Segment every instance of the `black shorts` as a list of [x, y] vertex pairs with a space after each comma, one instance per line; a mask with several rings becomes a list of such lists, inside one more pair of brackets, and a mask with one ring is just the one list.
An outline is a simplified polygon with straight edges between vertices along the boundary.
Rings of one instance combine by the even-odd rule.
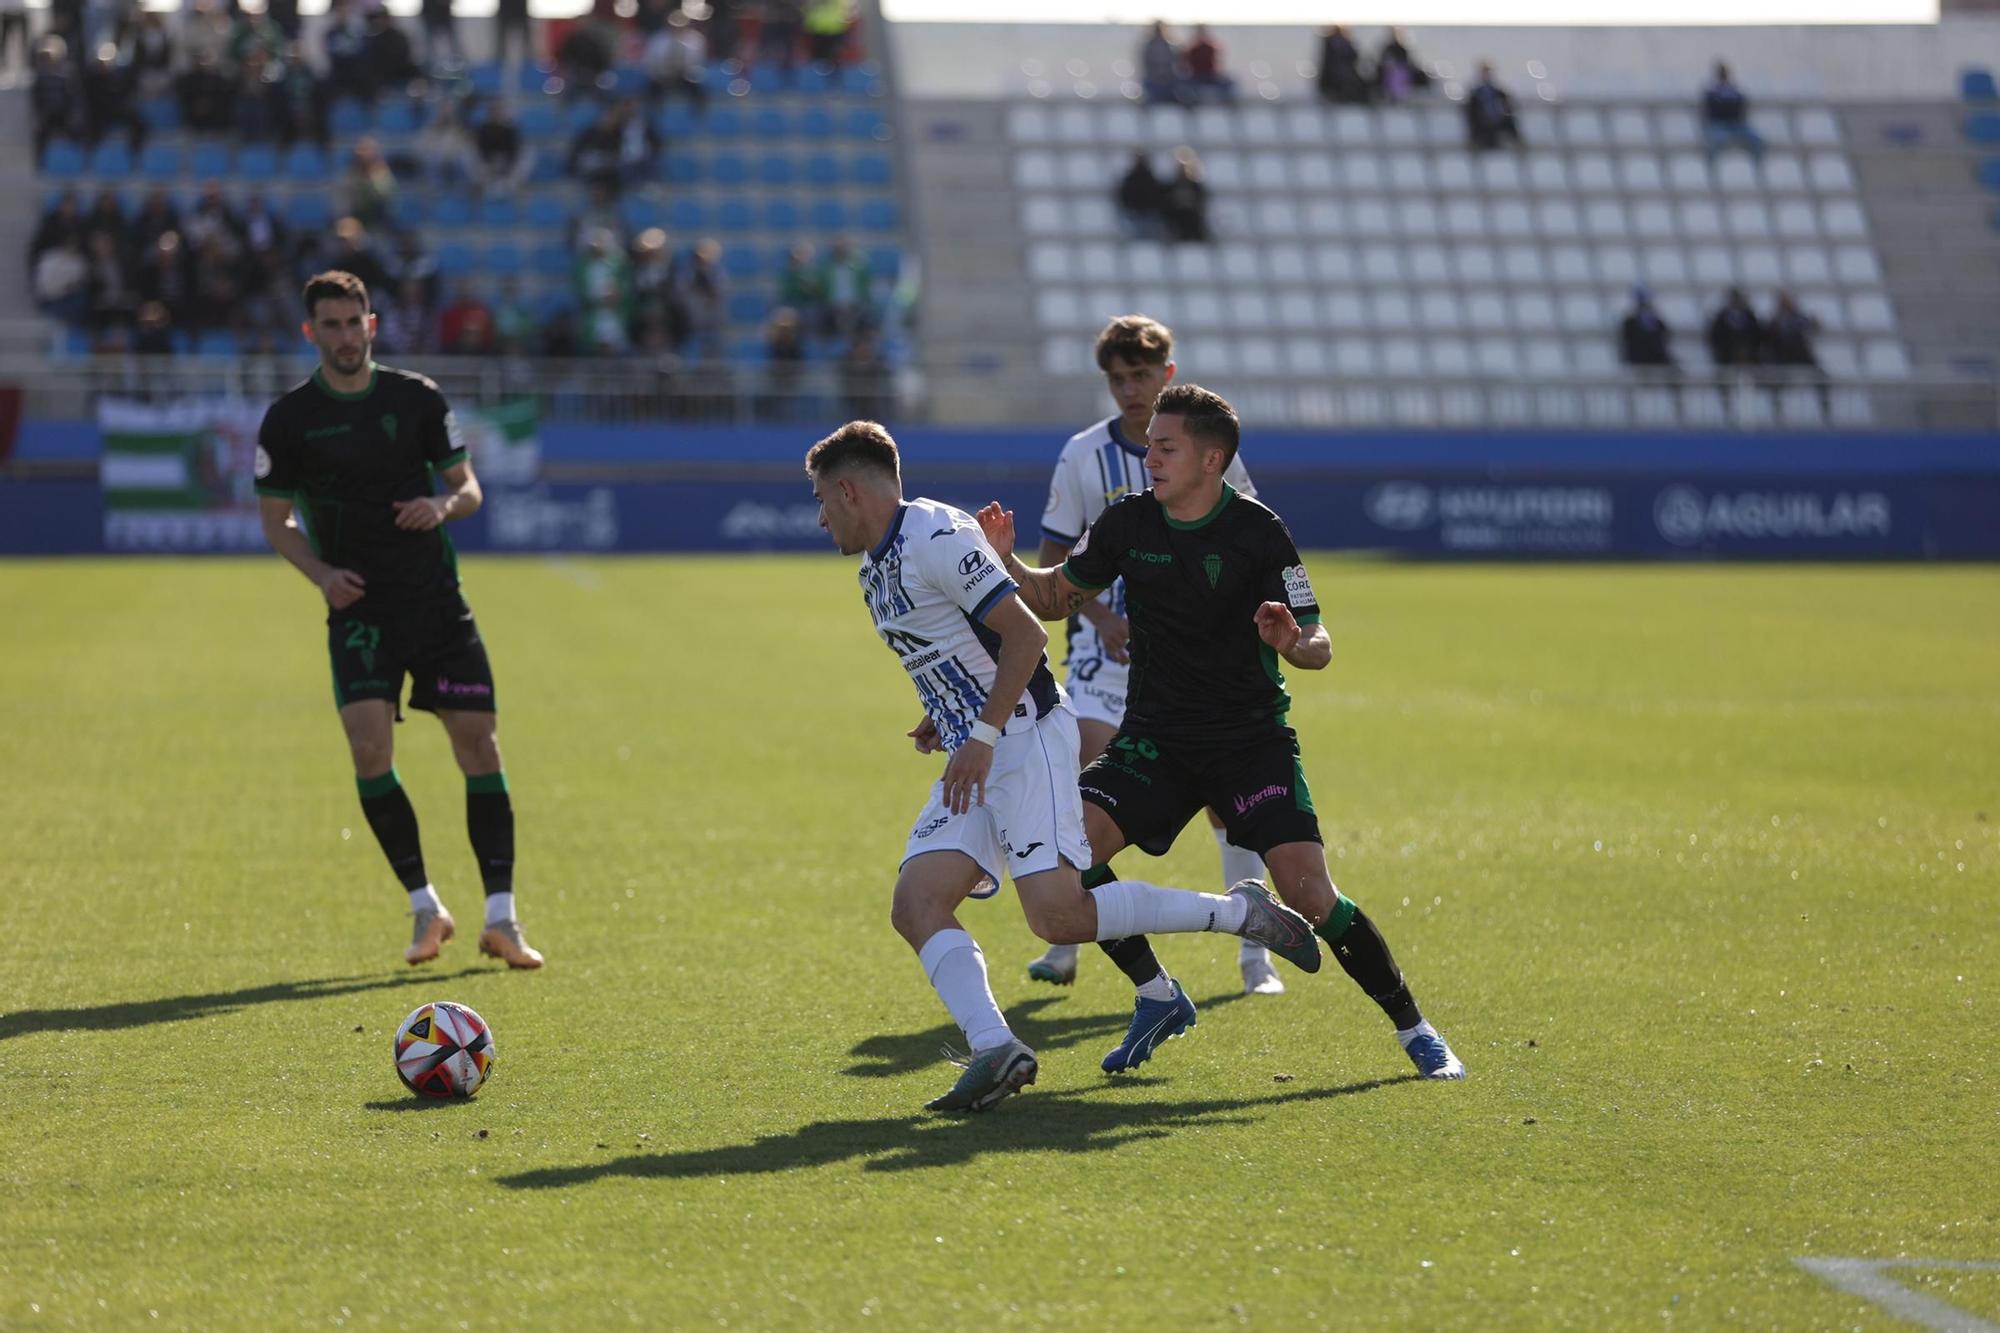
[[457, 593], [416, 604], [374, 611], [362, 606], [328, 614], [329, 646], [336, 707], [375, 698], [400, 706], [404, 676], [411, 677], [410, 707], [434, 712], [443, 709], [490, 712], [497, 708], [491, 668], [470, 608]]
[[1206, 807], [1221, 815], [1229, 842], [1261, 855], [1273, 847], [1293, 842], [1323, 841], [1303, 772], [1296, 732], [1277, 727], [1262, 737], [1218, 743], [1174, 743], [1121, 730], [1079, 778], [1082, 799], [1103, 808], [1129, 843], [1154, 856], [1164, 855], [1187, 822]]

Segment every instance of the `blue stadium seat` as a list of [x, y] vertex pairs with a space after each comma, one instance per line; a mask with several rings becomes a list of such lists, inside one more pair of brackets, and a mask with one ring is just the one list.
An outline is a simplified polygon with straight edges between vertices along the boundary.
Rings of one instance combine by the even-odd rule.
[[545, 292], [537, 301], [537, 313], [544, 322], [562, 313], [574, 313], [576, 304], [574, 296], [567, 292]]
[[60, 354], [66, 357], [88, 357], [92, 352], [91, 334], [85, 329], [72, 327], [65, 330], [62, 339]]
[[320, 183], [327, 175], [327, 166], [324, 154], [314, 144], [299, 143], [293, 145], [286, 153], [284, 161], [285, 174], [295, 182]]
[[766, 230], [777, 232], [790, 232], [798, 230], [802, 224], [798, 205], [789, 198], [775, 197], [766, 201], [763, 212], [763, 225]]
[[537, 192], [528, 199], [525, 211], [527, 223], [534, 228], [545, 230], [566, 229], [570, 218], [568, 206], [559, 196]]
[[842, 231], [847, 229], [849, 222], [846, 206], [839, 200], [823, 198], [815, 201], [810, 209], [810, 220], [813, 228], [823, 231]]
[[805, 343], [805, 358], [808, 363], [817, 364], [833, 364], [843, 359], [845, 349], [842, 340], [835, 338], [809, 337]]
[[528, 102], [520, 108], [516, 117], [517, 126], [524, 139], [553, 138], [560, 132], [561, 123], [556, 106], [544, 101]]
[[864, 230], [878, 232], [895, 231], [898, 226], [898, 211], [894, 202], [887, 199], [867, 199], [860, 204], [857, 215], [858, 225]]
[[727, 233], [739, 233], [751, 231], [756, 227], [755, 209], [746, 198], [734, 197], [722, 200], [716, 208], [715, 225], [717, 230]]
[[473, 221], [472, 205], [464, 195], [453, 193], [439, 195], [434, 201], [430, 210], [430, 222], [436, 227], [455, 230], [469, 227]]
[[564, 179], [566, 172], [566, 160], [562, 153], [548, 148], [534, 152], [528, 178], [530, 182], [538, 184], [553, 184]]
[[520, 211], [514, 199], [504, 197], [493, 197], [480, 200], [478, 211], [478, 223], [482, 228], [497, 229], [509, 229], [520, 225]]
[[193, 349], [196, 355], [206, 357], [233, 357], [239, 354], [240, 349], [237, 337], [231, 330], [213, 329], [202, 332], [196, 340]]
[[662, 208], [655, 200], [641, 195], [627, 195], [619, 201], [618, 214], [621, 223], [630, 231], [636, 232], [661, 225], [663, 220]]
[[156, 132], [173, 132], [181, 129], [181, 118], [178, 104], [172, 97], [163, 96], [144, 99], [139, 106], [140, 117], [149, 130]]
[[663, 156], [662, 172], [666, 182], [676, 185], [691, 185], [699, 182], [702, 176], [702, 166], [700, 158], [695, 154], [684, 150], [670, 149]]
[[231, 175], [231, 155], [227, 147], [218, 143], [205, 141], [194, 144], [190, 156], [190, 168], [193, 175], [202, 179], [216, 179]]
[[841, 90], [848, 94], [866, 96], [879, 96], [882, 91], [879, 69], [872, 65], [863, 64], [845, 67], [841, 73]]
[[573, 260], [567, 244], [546, 242], [535, 246], [530, 255], [530, 265], [536, 274], [546, 277], [565, 277], [571, 272]]
[[597, 102], [590, 100], [581, 100], [566, 106], [561, 116], [563, 132], [571, 136], [596, 124], [604, 113], [604, 108]]
[[825, 69], [818, 64], [806, 64], [794, 70], [793, 80], [795, 89], [802, 94], [819, 95], [828, 91], [831, 81]]
[[524, 93], [536, 93], [544, 91], [550, 80], [556, 78], [554, 67], [538, 62], [524, 64], [520, 69], [517, 81], [517, 88]]
[[841, 171], [839, 160], [832, 153], [814, 152], [805, 158], [803, 177], [806, 184], [819, 187], [831, 187], [840, 183]]
[[473, 272], [478, 266], [478, 259], [472, 247], [462, 242], [446, 242], [437, 249], [438, 272], [448, 277], [460, 277]]
[[737, 338], [731, 345], [728, 358], [732, 364], [749, 368], [761, 367], [769, 363], [769, 354], [767, 344], [761, 335]]
[[871, 107], [857, 107], [849, 110], [844, 119], [843, 129], [847, 138], [859, 140], [881, 140], [887, 138], [889, 133], [886, 118], [878, 111]]
[[499, 243], [489, 247], [484, 254], [484, 267], [489, 273], [504, 277], [519, 276], [525, 269], [525, 258], [518, 246], [508, 243]]
[[235, 166], [236, 175], [243, 181], [262, 182], [275, 179], [278, 174], [279, 162], [276, 148], [267, 144], [254, 144], [244, 146], [237, 155]]
[[1980, 184], [1989, 191], [2000, 192], [2000, 158], [1987, 158], [1978, 166], [1977, 177]]
[[185, 170], [180, 150], [171, 144], [151, 143], [146, 146], [140, 157], [140, 174], [151, 181], [170, 182], [178, 179]]
[[107, 139], [100, 142], [90, 154], [89, 167], [91, 174], [101, 177], [125, 177], [132, 173], [133, 166], [130, 154], [124, 141]]
[[77, 143], [64, 139], [51, 139], [45, 147], [40, 170], [42, 174], [54, 179], [73, 179], [84, 175], [86, 161], [83, 149]]
[[703, 134], [708, 138], [721, 140], [739, 138], [742, 133], [742, 117], [734, 107], [723, 105], [709, 107], [703, 118]]
[[902, 257], [900, 250], [893, 246], [876, 246], [869, 248], [867, 255], [869, 270], [872, 275], [883, 278], [893, 278], [900, 273]]
[[710, 163], [710, 177], [717, 184], [725, 186], [739, 186], [747, 184], [750, 178], [749, 160], [742, 154], [726, 150], [715, 154]]
[[750, 90], [755, 93], [768, 95], [782, 92], [787, 84], [784, 72], [776, 66], [767, 64], [758, 64], [750, 73]]
[[402, 190], [391, 201], [390, 214], [393, 225], [400, 230], [412, 230], [425, 224], [427, 211], [424, 202], [418, 195]]
[[330, 204], [326, 196], [318, 192], [304, 192], [291, 196], [285, 207], [285, 216], [292, 227], [301, 231], [318, 231], [327, 228], [332, 221]]
[[837, 124], [832, 112], [824, 107], [815, 106], [807, 109], [800, 115], [797, 128], [800, 135], [809, 139], [823, 141], [835, 136]]
[[1967, 138], [1977, 143], [2000, 143], [2000, 112], [1981, 111], [1969, 114], [1964, 121], [1964, 131]]
[[1961, 95], [1966, 102], [1989, 103], [2000, 99], [2000, 88], [1996, 88], [1995, 77], [1991, 71], [1981, 67], [1976, 67], [1963, 70], [1961, 77]]
[[891, 183], [892, 167], [889, 155], [882, 153], [863, 153], [852, 160], [850, 171], [852, 181], [860, 186], [885, 187]]
[[786, 153], [768, 153], [761, 156], [758, 163], [757, 178], [762, 185], [770, 187], [783, 187], [792, 185], [799, 175], [795, 160]]
[[700, 121], [691, 105], [680, 101], [674, 101], [663, 108], [656, 121], [657, 128], [662, 135], [670, 140], [674, 140], [691, 137], [697, 134], [700, 128]]
[[761, 324], [769, 315], [769, 301], [763, 293], [754, 291], [739, 291], [731, 294], [727, 304], [727, 316], [731, 323]]
[[690, 232], [705, 229], [707, 225], [707, 211], [699, 199], [680, 197], [670, 200], [668, 211], [668, 224], [670, 229], [679, 232]]
[[343, 98], [335, 101], [328, 114], [328, 126], [331, 133], [343, 137], [360, 135], [371, 129], [372, 119], [369, 108], [363, 103], [355, 99]]
[[730, 94], [732, 86], [741, 75], [741, 68], [739, 62], [731, 60], [709, 64], [704, 73], [703, 80], [703, 87], [712, 94]]
[[468, 78], [472, 91], [483, 98], [490, 98], [498, 95], [504, 85], [505, 67], [495, 60], [472, 66], [468, 71]]
[[754, 109], [750, 123], [753, 136], [760, 139], [784, 139], [791, 133], [789, 119], [781, 107], [765, 106]]
[[399, 98], [386, 99], [378, 106], [376, 116], [376, 128], [382, 133], [396, 135], [414, 134], [422, 122], [419, 105], [409, 98]]
[[614, 86], [617, 97], [644, 97], [650, 90], [650, 85], [643, 68], [635, 65], [621, 65], [614, 70]]
[[733, 245], [724, 250], [723, 265], [725, 273], [733, 279], [742, 280], [756, 278], [763, 270], [763, 259], [758, 249], [748, 245]]

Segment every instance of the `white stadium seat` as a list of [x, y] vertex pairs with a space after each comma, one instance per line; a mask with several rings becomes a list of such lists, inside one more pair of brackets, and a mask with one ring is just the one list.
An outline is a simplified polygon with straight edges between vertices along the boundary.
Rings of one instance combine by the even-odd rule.
[[1739, 240], [1768, 239], [1772, 233], [1770, 216], [1765, 204], [1760, 200], [1750, 199], [1731, 202], [1727, 207], [1725, 216], [1729, 233]]
[[1422, 346], [1417, 340], [1406, 338], [1391, 338], [1383, 341], [1380, 350], [1380, 362], [1384, 374], [1401, 377], [1415, 377], [1424, 374]]
[[1597, 271], [1600, 283], [1620, 288], [1627, 288], [1638, 282], [1640, 277], [1635, 256], [1631, 248], [1624, 244], [1599, 245], [1595, 251]]
[[1714, 164], [1714, 177], [1717, 187], [1728, 193], [1748, 193], [1758, 191], [1760, 180], [1756, 166], [1746, 154], [1739, 152], [1731, 152], [1719, 157]]
[[1722, 216], [1721, 211], [1715, 203], [1705, 200], [1684, 200], [1678, 204], [1677, 210], [1680, 233], [1690, 240], [1708, 240], [1720, 238], [1723, 234]]
[[1508, 327], [1509, 321], [1505, 302], [1499, 293], [1491, 291], [1475, 291], [1468, 294], [1465, 303], [1465, 324], [1472, 329], [1486, 331], [1504, 330]]
[[1081, 319], [1082, 303], [1076, 290], [1066, 287], [1057, 287], [1043, 290], [1037, 294], [1036, 303], [1037, 320], [1044, 328], [1059, 329], [1074, 326]]
[[1248, 178], [1252, 188], [1262, 191], [1284, 191], [1290, 188], [1294, 175], [1289, 158], [1285, 155], [1275, 152], [1258, 152], [1249, 157]]
[[1867, 333], [1884, 333], [1893, 331], [1895, 323], [1892, 309], [1886, 297], [1879, 293], [1861, 293], [1849, 297], [1847, 304], [1848, 325], [1856, 331]]
[[1311, 254], [1314, 269], [1321, 283], [1331, 286], [1351, 284], [1358, 279], [1359, 273], [1352, 249], [1343, 243], [1318, 246]]
[[1437, 153], [1432, 164], [1434, 180], [1438, 189], [1446, 193], [1461, 193], [1471, 191], [1474, 187], [1474, 176], [1471, 155], [1462, 149]]
[[1648, 199], [1635, 202], [1632, 209], [1633, 230], [1639, 237], [1653, 239], [1670, 237], [1676, 234], [1675, 219], [1671, 208], [1665, 200]]
[[1799, 158], [1794, 153], [1768, 152], [1763, 165], [1763, 185], [1768, 192], [1788, 194], [1804, 192], [1807, 188], [1804, 168]]
[[1537, 234], [1534, 216], [1526, 201], [1509, 199], [1493, 204], [1490, 211], [1491, 228], [1493, 236], [1507, 238], [1524, 238]]
[[1789, 240], [1816, 239], [1819, 234], [1819, 221], [1811, 204], [1802, 200], [1788, 200], [1777, 203], [1773, 211], [1773, 220], [1776, 234]]
[[1335, 330], [1361, 330], [1372, 326], [1367, 301], [1356, 291], [1334, 291], [1325, 298], [1326, 325]]
[[1559, 326], [1555, 304], [1548, 294], [1541, 292], [1525, 292], [1516, 294], [1512, 299], [1512, 312], [1513, 324], [1517, 329], [1540, 332], [1555, 331]]
[[1629, 234], [1629, 222], [1624, 206], [1615, 200], [1596, 200], [1587, 205], [1584, 216], [1586, 233], [1600, 240], [1622, 239]]
[[1353, 192], [1375, 192], [1383, 189], [1384, 171], [1380, 159], [1372, 152], [1355, 151], [1344, 154], [1338, 161], [1340, 178], [1343, 189]]
[[1483, 245], [1471, 244], [1460, 244], [1453, 251], [1453, 263], [1460, 281], [1467, 284], [1489, 283], [1497, 280], [1499, 271], [1497, 256], [1493, 250]]
[[1362, 198], [1354, 201], [1351, 208], [1350, 221], [1354, 234], [1361, 236], [1393, 236], [1396, 230], [1390, 209], [1386, 201], [1373, 198]]
[[1406, 237], [1434, 237], [1440, 233], [1440, 223], [1435, 205], [1427, 198], [1404, 198], [1397, 203], [1396, 212], [1400, 234]]
[[1743, 283], [1754, 288], [1773, 287], [1781, 285], [1784, 281], [1782, 270], [1777, 251], [1767, 246], [1750, 246], [1739, 249], [1738, 254], [1739, 272]]
[[1561, 326], [1574, 332], [1593, 331], [1608, 335], [1612, 326], [1622, 315], [1613, 316], [1605, 310], [1606, 302], [1593, 291], [1569, 291], [1563, 293], [1558, 304], [1558, 318]]
[[1834, 255], [1834, 271], [1840, 282], [1854, 286], [1881, 285], [1883, 272], [1870, 247], [1859, 245], [1846, 245], [1838, 248]]
[[1428, 191], [1431, 187], [1431, 175], [1424, 157], [1414, 152], [1399, 152], [1391, 154], [1388, 161], [1388, 182], [1391, 189], [1402, 192], [1413, 193]]
[[1278, 327], [1298, 331], [1312, 331], [1318, 329], [1322, 323], [1318, 304], [1309, 293], [1293, 290], [1280, 291], [1277, 301], [1276, 320]]
[[1678, 246], [1655, 245], [1647, 247], [1642, 258], [1642, 270], [1647, 283], [1654, 286], [1683, 286], [1692, 279], [1685, 255]]
[[1829, 109], [1822, 107], [1804, 108], [1797, 112], [1794, 119], [1798, 142], [1812, 146], [1837, 146], [1841, 141], [1841, 135], [1837, 119]]
[[1265, 265], [1272, 282], [1288, 285], [1302, 284], [1309, 281], [1309, 269], [1304, 249], [1297, 244], [1279, 244], [1267, 247], [1264, 251]]
[[1426, 346], [1431, 373], [1443, 377], [1465, 377], [1472, 375], [1473, 363], [1470, 347], [1463, 339], [1454, 337], [1427, 339]]
[[1360, 377], [1374, 374], [1377, 370], [1376, 344], [1371, 340], [1358, 338], [1340, 338], [1333, 343], [1333, 362], [1336, 373], [1347, 377]]
[[1448, 290], [1431, 290], [1422, 293], [1418, 300], [1418, 322], [1426, 331], [1443, 332], [1455, 332], [1464, 326], [1465, 320], [1460, 300], [1455, 292]]
[[1671, 191], [1678, 195], [1703, 195], [1714, 189], [1714, 179], [1703, 157], [1695, 153], [1680, 152], [1670, 155], [1667, 165], [1667, 177]]
[[1523, 189], [1523, 180], [1519, 162], [1513, 153], [1489, 152], [1477, 159], [1476, 174], [1483, 187], [1490, 193], [1515, 193]]
[[1029, 150], [1017, 154], [1014, 161], [1013, 179], [1016, 186], [1025, 190], [1036, 190], [1055, 187], [1057, 176], [1055, 161], [1052, 154], [1044, 150]]
[[1658, 158], [1649, 152], [1630, 151], [1621, 156], [1618, 166], [1620, 179], [1624, 189], [1629, 192], [1658, 192], [1666, 187]]
[[1535, 191], [1549, 194], [1566, 193], [1572, 188], [1569, 169], [1564, 159], [1556, 154], [1535, 154], [1529, 158], [1528, 169], [1529, 186]]
[[1244, 289], [1229, 292], [1226, 308], [1227, 317], [1232, 327], [1244, 331], [1265, 331], [1272, 327], [1275, 319], [1273, 306], [1268, 296], [1260, 289]]
[[1059, 242], [1043, 242], [1033, 243], [1028, 249], [1029, 275], [1038, 282], [1049, 282], [1067, 279], [1072, 276], [1072, 254], [1069, 247]]
[[1219, 275], [1224, 281], [1232, 283], [1255, 282], [1261, 280], [1262, 273], [1258, 248], [1249, 244], [1239, 242], [1222, 244], [1217, 250]]
[[1413, 282], [1430, 284], [1445, 283], [1453, 279], [1448, 253], [1442, 246], [1431, 244], [1418, 244], [1410, 247], [1406, 254], [1406, 270], [1408, 279]]
[[1050, 114], [1047, 107], [1033, 104], [1012, 106], [1007, 117], [1007, 135], [1014, 143], [1046, 143], [1050, 137]]
[[1721, 245], [1702, 245], [1692, 251], [1690, 267], [1695, 281], [1705, 286], [1721, 287], [1733, 284], [1737, 278], [1737, 264], [1733, 252]]
[[1651, 120], [1644, 109], [1636, 107], [1622, 107], [1612, 110], [1608, 123], [1609, 136], [1612, 143], [1625, 147], [1651, 147], [1654, 136]]
[[1483, 237], [1486, 233], [1486, 210], [1481, 202], [1471, 199], [1454, 199], [1445, 205], [1443, 228], [1447, 235], [1464, 238]]
[[1400, 288], [1379, 290], [1375, 293], [1370, 303], [1370, 311], [1375, 328], [1386, 330], [1410, 330], [1416, 325], [1415, 313], [1408, 294]]
[[1288, 163], [1295, 185], [1301, 190], [1311, 192], [1329, 192], [1337, 188], [1337, 179], [1332, 160], [1321, 152], [1290, 153], [1283, 160]]
[[1501, 270], [1507, 281], [1516, 285], [1529, 284], [1539, 285], [1547, 282], [1547, 274], [1541, 251], [1533, 245], [1510, 245], [1501, 250]]
[[1577, 156], [1571, 163], [1570, 174], [1576, 190], [1586, 193], [1608, 193], [1615, 189], [1616, 185], [1611, 159], [1600, 153], [1585, 153]]
[[1284, 350], [1287, 371], [1296, 376], [1318, 378], [1325, 378], [1331, 371], [1332, 365], [1326, 344], [1317, 339], [1305, 338], [1295, 338], [1287, 341]]
[[1348, 211], [1345, 203], [1332, 199], [1312, 199], [1305, 207], [1302, 220], [1304, 235], [1326, 237], [1347, 235], [1350, 231]]
[[1851, 201], [1829, 202], [1822, 206], [1820, 222], [1827, 236], [1842, 240], [1852, 240], [1866, 238], [1868, 231], [1866, 220], [1859, 205]]
[[1362, 273], [1370, 283], [1379, 284], [1396, 283], [1404, 280], [1403, 249], [1392, 243], [1372, 243], [1362, 247], [1360, 259]]
[[1568, 106], [1560, 109], [1558, 116], [1559, 131], [1564, 142], [1573, 147], [1596, 147], [1607, 143], [1607, 135], [1602, 117], [1595, 107]]

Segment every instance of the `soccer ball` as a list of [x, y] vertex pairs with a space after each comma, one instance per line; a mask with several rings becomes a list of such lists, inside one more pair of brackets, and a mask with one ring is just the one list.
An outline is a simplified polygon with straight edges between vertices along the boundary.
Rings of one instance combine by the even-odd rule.
[[446, 1000], [421, 1005], [404, 1020], [395, 1035], [394, 1054], [398, 1076], [411, 1091], [423, 1097], [442, 1099], [471, 1097], [491, 1075], [495, 1052], [492, 1036], [486, 1023], [472, 1008]]

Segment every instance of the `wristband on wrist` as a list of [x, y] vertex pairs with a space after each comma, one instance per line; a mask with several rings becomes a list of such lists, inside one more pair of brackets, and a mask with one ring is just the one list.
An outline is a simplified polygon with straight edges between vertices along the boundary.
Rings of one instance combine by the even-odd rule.
[[985, 743], [990, 747], [995, 747], [1002, 734], [1000, 729], [982, 720], [975, 720], [971, 727], [969, 740]]

